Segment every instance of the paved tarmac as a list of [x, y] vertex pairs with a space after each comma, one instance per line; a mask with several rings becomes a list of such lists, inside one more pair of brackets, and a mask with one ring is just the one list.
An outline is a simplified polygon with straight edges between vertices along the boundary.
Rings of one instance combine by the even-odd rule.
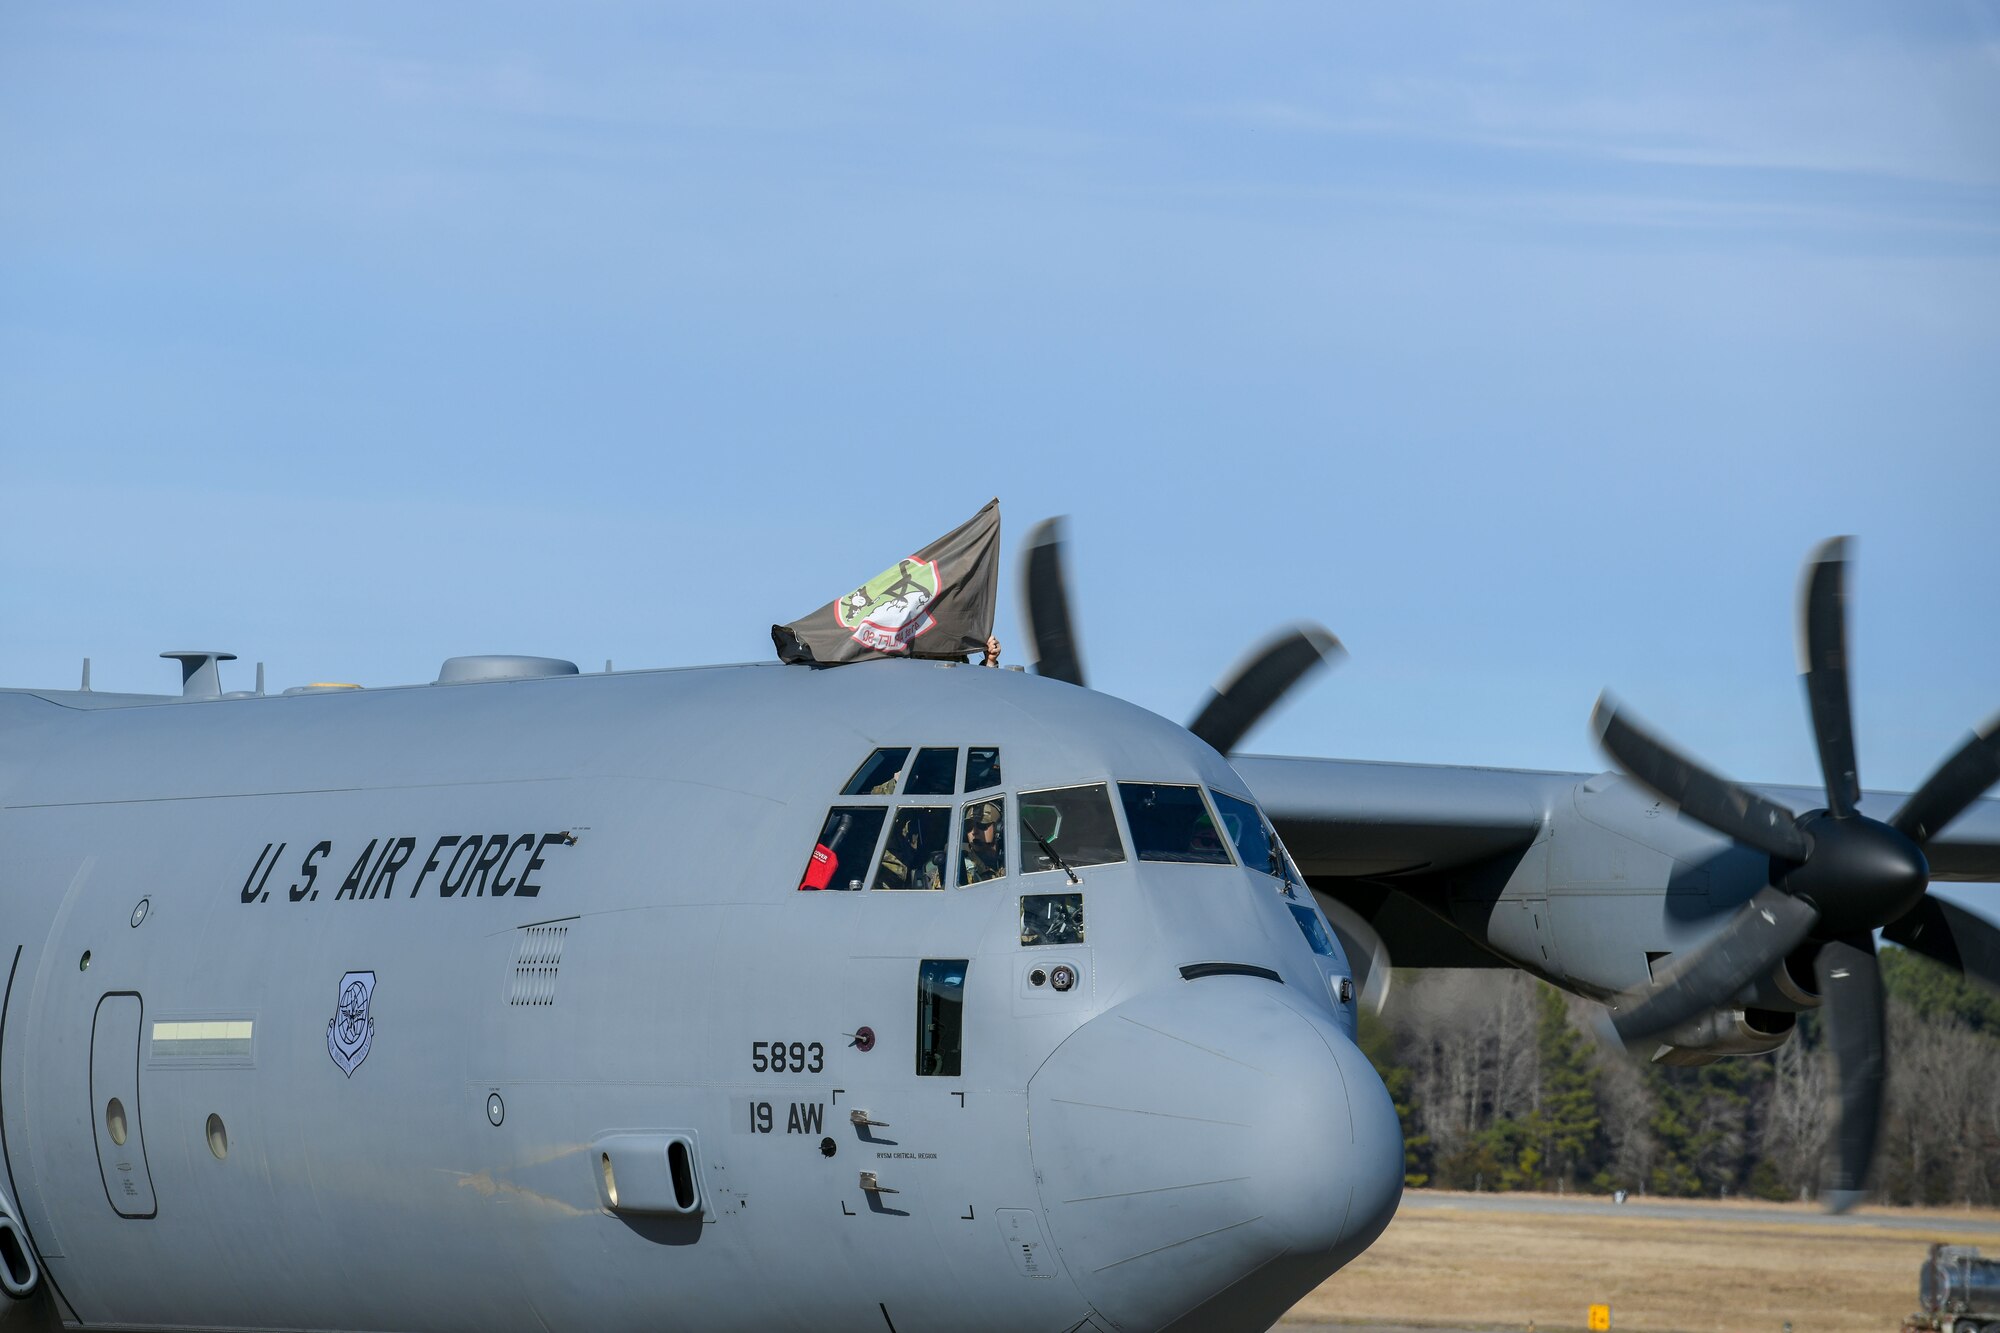
[[2000, 1220], [1990, 1214], [1954, 1216], [1944, 1209], [1904, 1216], [1893, 1210], [1872, 1210], [1838, 1215], [1786, 1205], [1751, 1203], [1658, 1202], [1632, 1196], [1622, 1205], [1600, 1196], [1558, 1197], [1414, 1190], [1405, 1192], [1399, 1211], [1410, 1212], [1439, 1209], [1527, 1214], [1584, 1214], [1698, 1221], [1742, 1221], [1750, 1219], [1814, 1226], [1881, 1228], [1935, 1233], [1944, 1225], [1955, 1231], [2000, 1236]]
[[1435, 1326], [1370, 1325], [1341, 1324], [1317, 1322], [1294, 1322], [1283, 1319], [1275, 1328], [1283, 1333], [1478, 1333], [1473, 1330], [1459, 1330]]

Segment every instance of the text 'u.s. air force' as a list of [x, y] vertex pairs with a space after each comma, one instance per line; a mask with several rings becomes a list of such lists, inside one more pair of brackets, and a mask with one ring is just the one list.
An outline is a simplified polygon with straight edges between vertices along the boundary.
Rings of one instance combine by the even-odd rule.
[[[537, 897], [545, 886], [540, 882], [554, 853], [575, 843], [575, 834], [566, 831], [550, 833], [443, 835], [434, 839], [420, 867], [415, 862], [419, 839], [407, 835], [370, 839], [349, 861], [330, 838], [315, 842], [280, 884], [279, 892], [291, 903], [317, 900], [323, 887], [318, 882], [323, 873], [347, 866], [333, 900], [413, 899], [428, 889], [438, 897]], [[257, 855], [240, 893], [244, 905], [271, 900], [274, 871], [287, 864], [288, 842], [267, 843]], [[399, 896], [399, 880], [408, 886]]]

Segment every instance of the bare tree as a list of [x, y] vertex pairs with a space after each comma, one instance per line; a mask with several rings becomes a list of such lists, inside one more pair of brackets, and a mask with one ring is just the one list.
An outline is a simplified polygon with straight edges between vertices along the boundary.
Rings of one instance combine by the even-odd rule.
[[1609, 1151], [1605, 1170], [1610, 1187], [1643, 1191], [1656, 1163], [1657, 1145], [1650, 1126], [1657, 1104], [1638, 1067], [1631, 1059], [1615, 1058], [1600, 1061], [1598, 1087], [1604, 1134]]

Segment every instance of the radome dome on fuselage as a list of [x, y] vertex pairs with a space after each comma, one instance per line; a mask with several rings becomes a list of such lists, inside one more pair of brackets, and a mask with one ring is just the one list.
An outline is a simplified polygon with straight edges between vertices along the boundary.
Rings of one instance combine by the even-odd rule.
[[[730, 1328], [1263, 1327], [1380, 1232], [1401, 1188], [1401, 1140], [1385, 1091], [1354, 1047], [1340, 953], [1310, 944], [1311, 894], [1247, 865], [1142, 861], [1121, 808], [1122, 861], [1076, 867], [1079, 885], [1023, 844], [1020, 793], [1123, 782], [1253, 796], [1225, 759], [1179, 726], [1111, 697], [1015, 672], [887, 660], [825, 670], [749, 665], [198, 701], [58, 692], [0, 693], [0, 848], [11, 880], [0, 935], [11, 977], [0, 1039], [0, 1112], [10, 1197], [62, 1300], [82, 1321], [228, 1327]], [[826, 813], [841, 802], [960, 807], [1005, 801], [1005, 875], [936, 891], [799, 891]], [[841, 797], [855, 768], [881, 747], [997, 747], [1001, 779], [981, 792]], [[634, 1172], [673, 1140], [685, 1144], [698, 1206], [655, 1208]], [[1023, 897], [1081, 894], [1082, 939], [1024, 944]], [[941, 1021], [931, 966], [955, 988], [956, 1069], [919, 1069]], [[123, 1144], [111, 1144], [105, 1090], [129, 1076]], [[110, 1060], [96, 1045], [129, 1021], [133, 1043]]]

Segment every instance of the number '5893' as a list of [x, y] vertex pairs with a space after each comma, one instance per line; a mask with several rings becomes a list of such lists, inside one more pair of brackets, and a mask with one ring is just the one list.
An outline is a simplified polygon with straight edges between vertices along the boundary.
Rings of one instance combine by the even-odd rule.
[[752, 1044], [751, 1066], [755, 1072], [802, 1073], [818, 1073], [824, 1070], [824, 1048], [821, 1042], [783, 1041], [757, 1041]]

